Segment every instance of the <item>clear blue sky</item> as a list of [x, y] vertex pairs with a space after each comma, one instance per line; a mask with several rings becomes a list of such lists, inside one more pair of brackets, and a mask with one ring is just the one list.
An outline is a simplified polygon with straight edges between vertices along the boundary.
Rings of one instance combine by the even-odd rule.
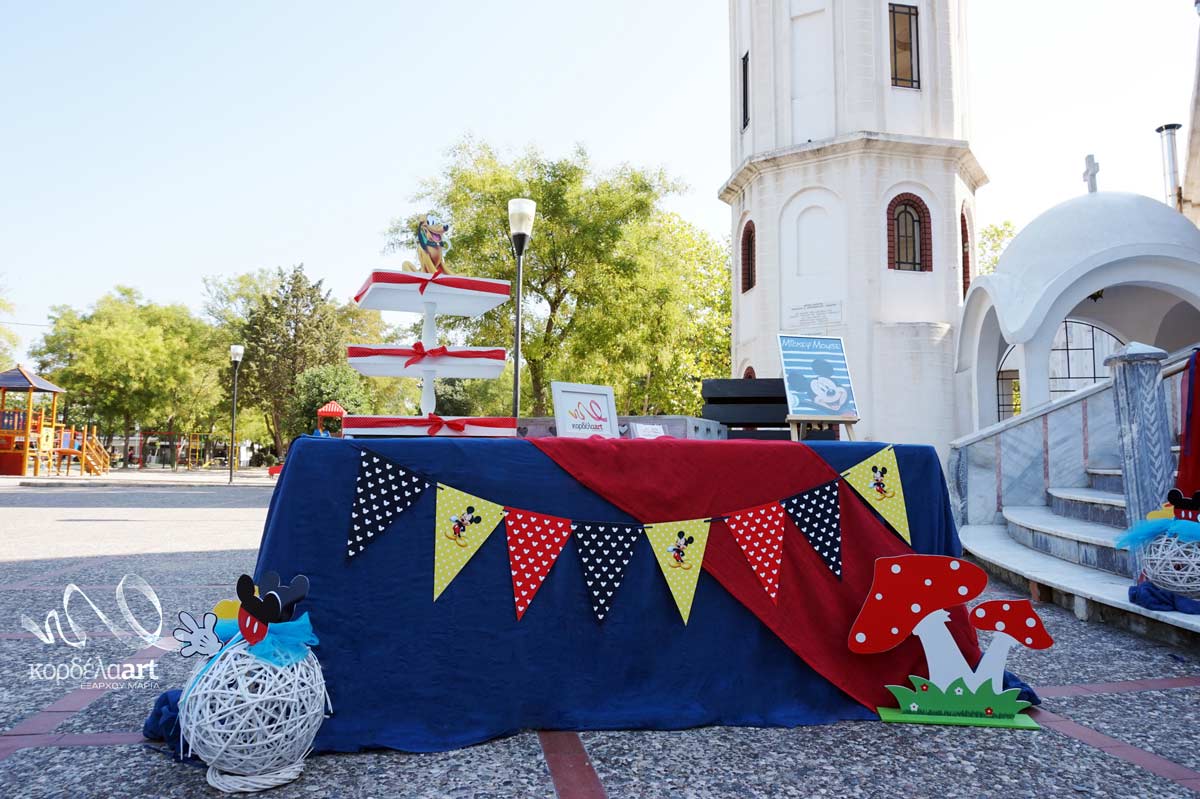
[[[135, 286], [152, 300], [200, 305], [201, 277], [302, 262], [341, 297], [351, 294], [369, 268], [398, 264], [400, 257], [380, 253], [388, 220], [413, 211], [418, 180], [439, 171], [445, 149], [468, 133], [514, 151], [531, 143], [557, 155], [582, 142], [602, 168], [626, 162], [662, 167], [691, 186], [671, 207], [717, 235], [728, 235], [728, 210], [714, 195], [729, 173], [727, 0], [641, 0], [489, 2], [222, 3], [35, 3], [0, 1], [0, 282], [17, 306], [14, 321], [43, 324], [52, 303], [85, 307], [117, 283]], [[1083, 155], [1094, 151], [1101, 162], [1100, 187], [1161, 194], [1156, 125], [1187, 120], [1196, 55], [1197, 15], [1184, 0], [1102, 0], [976, 0], [971, 5], [973, 147], [994, 182], [979, 194], [979, 224], [1010, 218], [1021, 225], [1045, 208], [1080, 191]], [[19, 326], [27, 345], [42, 329]]]

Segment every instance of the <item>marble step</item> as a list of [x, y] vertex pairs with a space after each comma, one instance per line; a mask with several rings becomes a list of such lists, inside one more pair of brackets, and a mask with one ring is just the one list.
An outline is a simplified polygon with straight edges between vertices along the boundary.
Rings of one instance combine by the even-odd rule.
[[1123, 470], [1119, 468], [1087, 468], [1089, 487], [1102, 491], [1119, 493], [1124, 494]]
[[1048, 491], [1050, 502], [1050, 507], [1054, 514], [1074, 519], [1108, 525], [1123, 530], [1128, 528], [1125, 499], [1123, 493], [1081, 487], [1075, 488], [1057, 488], [1051, 487]]
[[[1173, 612], [1152, 611], [1134, 604], [1128, 600], [1129, 578], [1048, 556], [1024, 546], [1014, 540], [1002, 525], [974, 525], [961, 528], [959, 532], [963, 546], [969, 553], [987, 566], [1050, 588], [1075, 598], [1074, 606], [1076, 614], [1085, 618], [1089, 615], [1086, 603], [1093, 602], [1134, 618], [1162, 623], [1194, 634], [1200, 632], [1200, 616]], [[1126, 625], [1137, 629], [1138, 624]]]
[[1021, 545], [1061, 560], [1131, 578], [1134, 573], [1129, 552], [1115, 549], [1114, 540], [1125, 530], [1094, 522], [1057, 515], [1050, 508], [1043, 506], [1012, 506], [1002, 509], [1010, 538]]

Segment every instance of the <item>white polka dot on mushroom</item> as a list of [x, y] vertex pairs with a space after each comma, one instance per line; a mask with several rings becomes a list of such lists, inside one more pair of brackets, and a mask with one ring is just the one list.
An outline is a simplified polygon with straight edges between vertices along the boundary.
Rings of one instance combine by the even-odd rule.
[[959, 594], [964, 596], [968, 594], [968, 588], [965, 586], [959, 586], [957, 590]]
[[915, 603], [911, 605], [911, 610], [913, 613], [917, 613], [921, 612], [921, 608], [920, 604]]
[[897, 574], [901, 572], [901, 566], [898, 564], [893, 564], [891, 567], [891, 572]]
[[983, 618], [986, 614], [985, 610], [982, 608], [977, 608], [975, 612], [977, 617]]
[[881, 600], [884, 598], [883, 597], [882, 593], [876, 593], [875, 595], [875, 599], [877, 600]]
[[958, 570], [960, 567], [960, 563], [957, 561], [951, 561], [950, 565], [950, 569], [953, 570]]
[[998, 621], [995, 625], [996, 631], [1003, 631], [1006, 626], [1004, 622]]
[[932, 580], [928, 578], [924, 580], [924, 585], [929, 586], [933, 585], [932, 584]]
[[862, 643], [866, 641], [866, 635], [861, 632], [856, 634], [855, 639], [858, 643]]
[[1038, 624], [1035, 618], [1030, 617], [1026, 619], [1025, 623], [1027, 627], [1034, 628]]

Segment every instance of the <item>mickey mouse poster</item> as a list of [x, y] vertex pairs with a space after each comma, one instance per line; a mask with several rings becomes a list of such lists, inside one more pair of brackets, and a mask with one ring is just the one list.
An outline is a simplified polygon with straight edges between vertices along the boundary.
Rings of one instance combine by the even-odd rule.
[[789, 409], [789, 415], [821, 419], [858, 419], [858, 414], [842, 339], [829, 337], [779, 335], [780, 351]]

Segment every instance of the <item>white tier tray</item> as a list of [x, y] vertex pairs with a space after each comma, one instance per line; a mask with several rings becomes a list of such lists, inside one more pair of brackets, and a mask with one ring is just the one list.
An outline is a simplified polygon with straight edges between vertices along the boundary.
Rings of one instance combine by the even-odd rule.
[[[509, 281], [465, 276], [441, 274], [436, 277], [430, 274], [395, 270], [377, 270], [372, 272], [355, 296], [355, 300], [360, 307], [368, 309], [422, 313], [429, 303], [436, 304], [436, 314], [473, 317], [482, 314], [509, 300], [511, 290]], [[424, 293], [419, 292], [422, 286], [426, 287]]]
[[[515, 437], [518, 432], [515, 418], [495, 417], [478, 418], [472, 417], [436, 417], [432, 420], [426, 416], [357, 416], [347, 415], [342, 421], [342, 432], [344, 437], [414, 436], [473, 437]], [[462, 431], [453, 429], [445, 422], [464, 422]]]
[[490, 357], [463, 357], [450, 354], [442, 356], [426, 356], [409, 366], [404, 365], [417, 353], [412, 347], [392, 345], [352, 345], [346, 349], [348, 361], [351, 366], [365, 376], [378, 377], [422, 377], [430, 371], [438, 377], [461, 378], [482, 378], [493, 379], [499, 377], [504, 368], [507, 352], [500, 348], [450, 346], [445, 348], [450, 353], [486, 353]]

